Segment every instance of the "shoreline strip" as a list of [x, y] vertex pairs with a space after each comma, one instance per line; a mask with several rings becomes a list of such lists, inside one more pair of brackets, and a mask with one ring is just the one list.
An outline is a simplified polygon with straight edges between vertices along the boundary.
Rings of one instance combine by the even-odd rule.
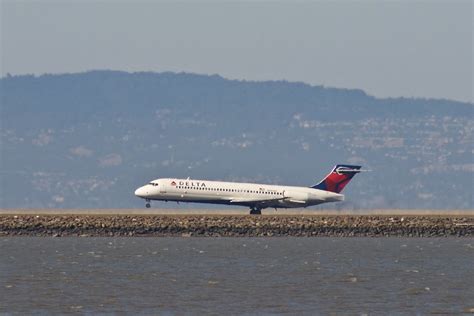
[[468, 216], [337, 216], [328, 215], [294, 216], [214, 215], [79, 215], [0, 215], [0, 237], [23, 236], [43, 236], [64, 237], [68, 236], [99, 237], [135, 236], [154, 237], [285, 237], [289, 236], [300, 237], [426, 237], [474, 237], [474, 217]]

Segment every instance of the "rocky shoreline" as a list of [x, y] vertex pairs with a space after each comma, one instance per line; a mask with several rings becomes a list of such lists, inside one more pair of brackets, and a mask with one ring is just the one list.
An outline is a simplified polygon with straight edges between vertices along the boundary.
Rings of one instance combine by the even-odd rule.
[[142, 215], [138, 216], [128, 215], [0, 215], [0, 237], [11, 236], [52, 236], [56, 237], [79, 236], [83, 237], [104, 236], [135, 236], [178, 237], [263, 237], [277, 236], [314, 237], [318, 236], [349, 237], [381, 237], [385, 236], [402, 237], [474, 237], [474, 217], [466, 216], [456, 217], [432, 216], [271, 216], [177, 215], [173, 216], [163, 215]]

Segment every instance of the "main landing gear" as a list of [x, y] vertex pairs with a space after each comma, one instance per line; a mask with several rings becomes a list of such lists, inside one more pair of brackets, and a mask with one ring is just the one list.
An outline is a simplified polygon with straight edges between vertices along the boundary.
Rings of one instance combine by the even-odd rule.
[[250, 210], [250, 214], [253, 215], [261, 215], [261, 209], [259, 208], [251, 208]]
[[145, 208], [150, 208], [151, 207], [150, 200], [147, 199], [146, 202], [145, 206], [147, 207]]

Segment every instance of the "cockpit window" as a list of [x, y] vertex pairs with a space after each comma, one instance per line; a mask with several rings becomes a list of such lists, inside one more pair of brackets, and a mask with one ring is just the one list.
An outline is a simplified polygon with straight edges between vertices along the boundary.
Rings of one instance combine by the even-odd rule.
[[150, 182], [149, 184], [153, 186], [158, 186], [158, 183], [156, 183]]

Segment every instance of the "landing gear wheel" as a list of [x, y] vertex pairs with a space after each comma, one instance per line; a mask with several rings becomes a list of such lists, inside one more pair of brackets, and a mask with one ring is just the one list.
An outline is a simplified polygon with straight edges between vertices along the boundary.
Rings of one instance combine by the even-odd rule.
[[261, 209], [251, 209], [250, 212], [251, 215], [261, 215]]
[[145, 203], [146, 208], [150, 208], [151, 206], [150, 202], [148, 200], [146, 204]]

